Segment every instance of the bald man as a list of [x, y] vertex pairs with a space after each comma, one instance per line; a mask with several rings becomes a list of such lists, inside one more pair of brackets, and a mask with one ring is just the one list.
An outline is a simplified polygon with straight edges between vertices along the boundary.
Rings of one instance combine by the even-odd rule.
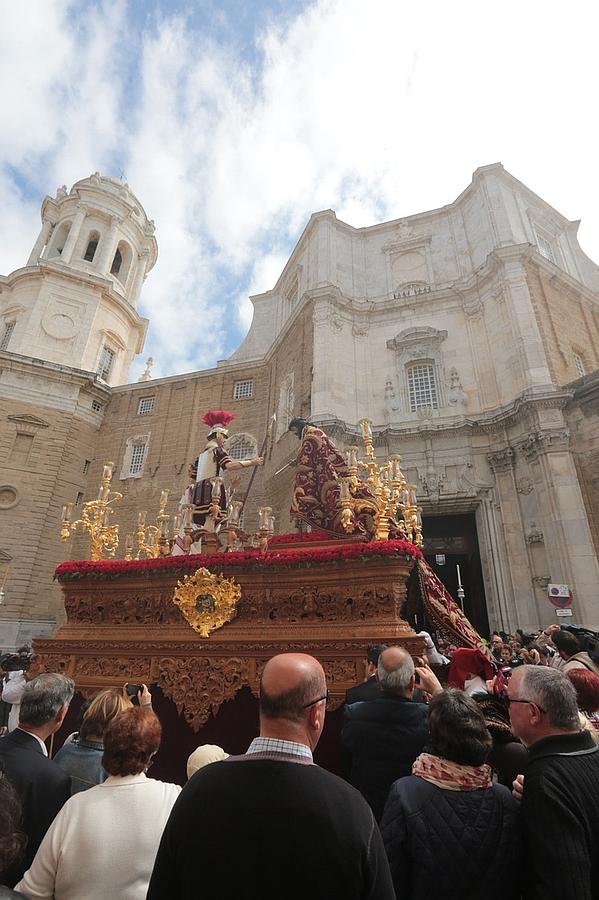
[[380, 694], [378, 698], [356, 703], [346, 706], [341, 740], [344, 749], [352, 755], [350, 782], [361, 792], [371, 807], [376, 819], [380, 821], [391, 785], [399, 778], [410, 775], [413, 762], [422, 751], [428, 738], [428, 705], [413, 700], [417, 675], [419, 688], [432, 695], [443, 689], [429, 666], [416, 667], [409, 653], [401, 647], [391, 646], [382, 651], [379, 657], [377, 672]]
[[312, 756], [324, 726], [328, 691], [321, 663], [309, 655], [289, 653], [273, 657], [264, 667], [260, 688], [260, 736], [253, 740], [246, 754], [210, 764], [196, 773], [186, 785], [174, 807], [162, 837], [147, 896], [149, 900], [170, 900], [213, 896], [223, 900], [243, 900], [247, 898], [298, 900], [330, 900], [336, 896], [345, 900], [394, 900], [395, 895], [380, 834], [370, 809], [358, 792], [340, 779], [315, 765]]

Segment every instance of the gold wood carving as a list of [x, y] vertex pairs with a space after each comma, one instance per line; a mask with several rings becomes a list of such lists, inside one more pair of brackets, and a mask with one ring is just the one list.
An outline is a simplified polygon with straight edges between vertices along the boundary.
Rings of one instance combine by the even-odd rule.
[[232, 699], [241, 688], [249, 684], [250, 680], [249, 663], [248, 659], [237, 657], [195, 657], [177, 658], [161, 658], [158, 662], [159, 674], [157, 680], [165, 695], [174, 702], [178, 710], [193, 729], [198, 730], [207, 720], [211, 712], [215, 716], [224, 701]]
[[173, 600], [187, 621], [201, 636], [206, 638], [214, 631], [233, 619], [237, 612], [237, 605], [241, 597], [241, 588], [234, 580], [213, 574], [204, 568], [200, 568], [193, 575], [184, 577], [183, 581], [178, 581]]

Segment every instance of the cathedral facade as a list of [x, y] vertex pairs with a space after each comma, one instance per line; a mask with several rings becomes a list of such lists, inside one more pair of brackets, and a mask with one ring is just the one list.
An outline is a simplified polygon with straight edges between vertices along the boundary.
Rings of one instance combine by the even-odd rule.
[[288, 516], [294, 469], [280, 469], [297, 454], [297, 440], [285, 430], [289, 418], [299, 414], [324, 427], [341, 450], [359, 442], [359, 419], [372, 420], [376, 454], [400, 453], [406, 478], [416, 486], [423, 513], [426, 556], [453, 593], [463, 583], [465, 610], [479, 628], [530, 628], [556, 620], [548, 585], [566, 585], [572, 596], [572, 622], [599, 626], [599, 584], [596, 459], [599, 455], [599, 269], [579, 248], [576, 223], [570, 222], [497, 164], [478, 169], [463, 194], [443, 208], [365, 228], [351, 228], [329, 210], [312, 215], [273, 290], [253, 297], [254, 317], [247, 337], [231, 357], [210, 370], [125, 384], [131, 360], [142, 349], [147, 322], [136, 311], [143, 280], [157, 258], [153, 224], [124, 183], [95, 174], [43, 203], [42, 230], [26, 267], [0, 280], [0, 571], [5, 573], [4, 603], [0, 608], [3, 646], [52, 629], [61, 616], [59, 591], [52, 584], [53, 569], [62, 559], [86, 557], [84, 540], [61, 546], [59, 539], [61, 505], [73, 501], [76, 510], [97, 491], [104, 462], [115, 462], [113, 487], [125, 494], [115, 517], [123, 534], [133, 531], [141, 509], [154, 518], [162, 490], [170, 490], [167, 512], [174, 513], [187, 481], [186, 467], [202, 447], [205, 431], [199, 419], [207, 407], [225, 407], [236, 414], [229, 451], [239, 458], [256, 455], [274, 411], [278, 422], [247, 502], [245, 526], [256, 525], [258, 506], [272, 505], [279, 532], [295, 528]]

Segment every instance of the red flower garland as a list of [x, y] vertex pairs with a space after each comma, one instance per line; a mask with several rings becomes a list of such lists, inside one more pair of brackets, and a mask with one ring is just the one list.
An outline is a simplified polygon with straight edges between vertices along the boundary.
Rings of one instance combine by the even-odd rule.
[[347, 560], [361, 560], [365, 562], [373, 558], [406, 556], [413, 558], [422, 558], [422, 551], [406, 539], [376, 542], [364, 542], [321, 548], [313, 547], [289, 550], [270, 550], [264, 554], [257, 550], [247, 550], [209, 555], [170, 556], [129, 561], [123, 560], [76, 560], [63, 563], [55, 570], [55, 578], [62, 582], [85, 577], [100, 578], [113, 578], [132, 575], [157, 573], [162, 570], [182, 573], [202, 567], [216, 570], [239, 566], [266, 567], [277, 566], [285, 568], [304, 567], [320, 563], [340, 563]]

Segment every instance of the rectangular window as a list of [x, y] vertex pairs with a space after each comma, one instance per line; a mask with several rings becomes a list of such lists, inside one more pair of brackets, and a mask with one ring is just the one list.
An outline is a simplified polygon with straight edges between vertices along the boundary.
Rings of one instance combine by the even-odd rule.
[[548, 240], [541, 236], [537, 234], [537, 244], [540, 254], [547, 259], [556, 265], [556, 260], [554, 252], [552, 245]]
[[91, 461], [86, 459], [84, 462], [83, 467], [83, 475], [87, 475], [89, 471], [91, 463]]
[[237, 400], [242, 399], [249, 399], [253, 397], [253, 380], [248, 380], [246, 381], [239, 381], [235, 383], [233, 399]]
[[137, 443], [132, 446], [131, 459], [129, 469], [131, 475], [141, 474], [145, 458], [146, 444]]
[[75, 507], [80, 507], [82, 503], [83, 499], [83, 492], [79, 491], [76, 496], [75, 503]]
[[97, 374], [105, 381], [107, 381], [110, 375], [116, 355], [116, 353], [109, 347], [105, 345], [102, 350], [98, 367]]
[[575, 353], [574, 356], [575, 367], [577, 372], [580, 377], [584, 376], [586, 373], [584, 364], [582, 359], [580, 355]]
[[16, 322], [12, 321], [5, 324], [4, 331], [0, 340], [0, 350], [6, 350], [8, 346], [15, 327]]
[[256, 455], [257, 451], [256, 444], [244, 435], [236, 435], [229, 443], [227, 447], [227, 453], [232, 459], [239, 460], [247, 459]]
[[148, 397], [146, 398], [140, 398], [138, 406], [138, 415], [147, 415], [153, 411], [154, 407], [155, 397]]
[[95, 400], [93, 400], [91, 404], [91, 406], [92, 410], [96, 412], [100, 412], [103, 410], [103, 406], [99, 401]]
[[411, 366], [408, 370], [408, 383], [410, 406], [411, 411], [414, 412], [422, 408], [438, 409], [437, 391], [434, 373], [434, 368], [430, 365], [420, 364]]

